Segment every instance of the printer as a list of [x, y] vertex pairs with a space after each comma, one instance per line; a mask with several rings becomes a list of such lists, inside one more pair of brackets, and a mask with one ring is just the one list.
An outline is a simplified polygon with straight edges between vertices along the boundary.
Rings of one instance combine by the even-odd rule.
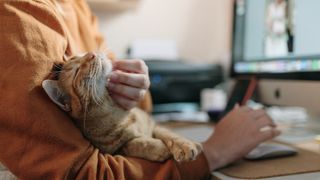
[[145, 60], [146, 63], [149, 69], [150, 77], [151, 84], [150, 89], [154, 106], [154, 113], [160, 113], [188, 111], [195, 111], [199, 110], [200, 102], [200, 95], [201, 91], [205, 88], [212, 88], [223, 81], [223, 72], [221, 65], [213, 64], [208, 64], [190, 63], [182, 61], [149, 60]]

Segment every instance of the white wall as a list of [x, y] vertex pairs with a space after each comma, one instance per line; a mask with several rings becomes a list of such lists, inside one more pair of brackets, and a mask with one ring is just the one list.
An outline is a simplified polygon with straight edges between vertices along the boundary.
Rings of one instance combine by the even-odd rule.
[[125, 52], [131, 41], [135, 39], [144, 38], [173, 39], [177, 42], [178, 50], [181, 58], [195, 61], [208, 62], [221, 62], [227, 66], [230, 52], [231, 14], [232, 0], [140, 0], [137, 8], [127, 11], [110, 13], [102, 12], [96, 12], [100, 21], [100, 28], [107, 40], [109, 47], [116, 53], [118, 57], [125, 57]]

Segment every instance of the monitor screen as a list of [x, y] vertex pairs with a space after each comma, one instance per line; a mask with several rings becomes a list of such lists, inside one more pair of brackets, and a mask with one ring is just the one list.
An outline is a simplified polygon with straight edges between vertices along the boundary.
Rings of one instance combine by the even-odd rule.
[[301, 106], [320, 114], [320, 96], [318, 96], [320, 87], [320, 46], [318, 45], [320, 41], [320, 23], [318, 23], [320, 16], [320, 0], [234, 0], [234, 7], [232, 63], [231, 70], [231, 76], [238, 78], [252, 76], [259, 78], [257, 93], [259, 97], [259, 101], [265, 104], [278, 105]]
[[317, 23], [320, 16], [320, 0], [235, 0], [234, 17], [233, 46], [232, 75], [250, 75], [254, 74], [258, 77], [263, 77], [291, 79], [299, 79], [320, 80], [320, 23]]

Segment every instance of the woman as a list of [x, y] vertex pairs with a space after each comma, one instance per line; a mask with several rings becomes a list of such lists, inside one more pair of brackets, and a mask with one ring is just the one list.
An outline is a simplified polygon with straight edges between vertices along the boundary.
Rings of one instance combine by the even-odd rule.
[[[213, 135], [209, 137], [207, 141], [203, 143], [204, 153], [198, 156], [195, 161], [179, 164], [170, 159], [162, 164], [136, 158], [110, 155], [101, 153], [88, 142], [74, 125], [69, 117], [48, 100], [40, 85], [42, 81], [48, 77], [54, 63], [62, 62], [64, 56], [70, 56], [103, 48], [103, 40], [97, 30], [96, 20], [83, 0], [21, 0], [17, 1], [3, 0], [0, 4], [0, 54], [1, 58], [0, 65], [1, 74], [0, 79], [1, 106], [0, 111], [0, 147], [4, 147], [0, 153], [0, 161], [18, 177], [22, 179], [175, 179], [200, 179], [208, 177], [211, 171], [228, 164], [242, 157], [261, 142], [271, 138], [279, 133], [270, 118], [261, 110], [255, 111], [245, 107], [237, 107], [218, 124]], [[115, 101], [125, 109], [130, 109], [138, 104], [146, 110], [150, 110], [150, 100], [148, 106], [148, 96], [140, 96], [146, 93], [149, 83], [149, 79], [146, 65], [140, 60], [127, 61], [122, 59], [114, 62], [115, 67], [119, 70], [113, 74], [110, 90]], [[271, 126], [270, 130], [262, 132], [259, 129], [265, 126]]]

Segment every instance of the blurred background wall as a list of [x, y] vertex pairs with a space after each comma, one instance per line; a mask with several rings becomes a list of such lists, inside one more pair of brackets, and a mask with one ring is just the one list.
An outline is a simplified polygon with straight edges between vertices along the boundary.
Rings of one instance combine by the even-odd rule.
[[101, 9], [93, 11], [98, 16], [100, 23], [100, 28], [107, 41], [109, 47], [121, 58], [126, 57], [126, 51], [131, 42], [136, 39], [169, 39], [173, 40], [177, 43], [178, 53], [181, 58], [187, 61], [200, 62], [206, 62], [221, 63], [227, 68], [230, 56], [231, 19], [232, 9], [232, 0], [139, 0], [134, 8], [120, 11], [113, 11]]

